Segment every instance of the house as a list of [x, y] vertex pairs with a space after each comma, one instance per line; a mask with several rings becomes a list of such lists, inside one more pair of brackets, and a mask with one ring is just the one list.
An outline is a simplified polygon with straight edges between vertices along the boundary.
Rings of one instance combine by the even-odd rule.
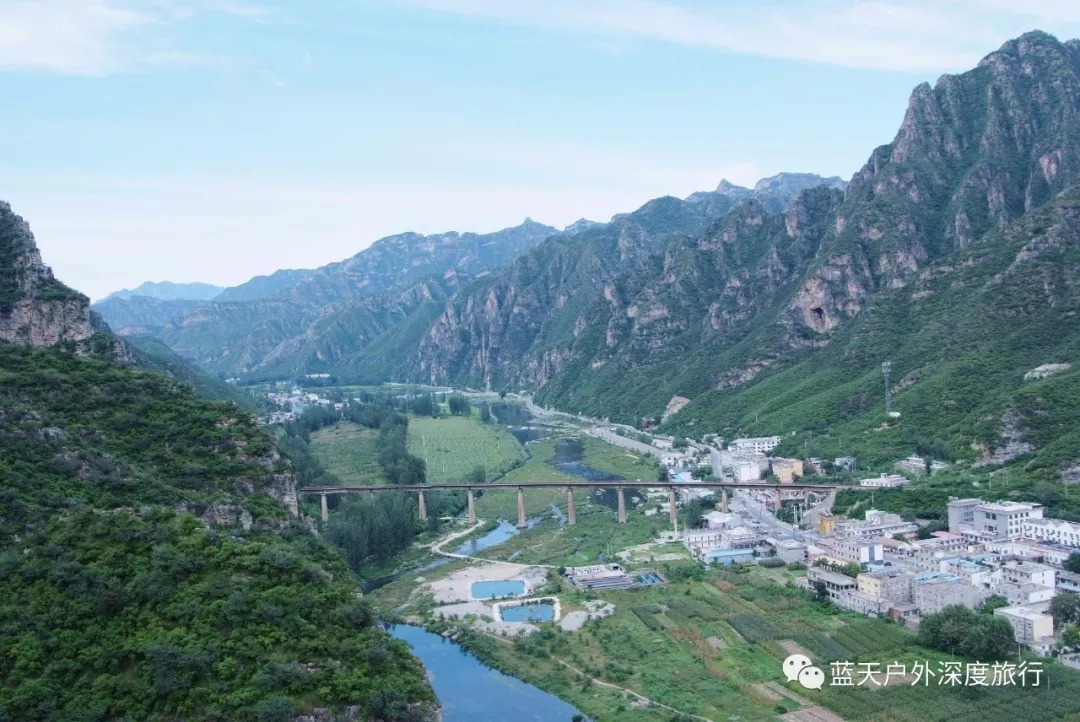
[[777, 558], [789, 564], [794, 563], [804, 563], [807, 558], [807, 546], [804, 544], [794, 539], [785, 539], [765, 538], [765, 543], [774, 549]]
[[982, 499], [970, 498], [960, 499], [952, 498], [947, 503], [948, 514], [949, 532], [957, 533], [964, 529], [974, 529], [975, 525], [974, 515], [975, 513], [975, 508], [983, 503]]
[[721, 534], [722, 546], [733, 549], [751, 549], [761, 542], [761, 536], [745, 527], [741, 526], [731, 529], [725, 529], [721, 530]]
[[832, 556], [841, 563], [851, 563], [864, 564], [875, 562], [884, 561], [883, 547], [881, 543], [870, 540], [866, 540], [859, 538], [842, 538], [834, 540], [832, 544], [833, 554], [827, 556]]
[[910, 481], [907, 477], [896, 474], [889, 474], [883, 473], [878, 477], [869, 478], [860, 480], [860, 486], [866, 488], [896, 488], [909, 483]]
[[778, 436], [772, 436], [768, 437], [748, 438], [735, 439], [728, 443], [728, 448], [733, 451], [762, 453], [766, 454], [774, 450], [779, 444], [782, 439]]
[[913, 601], [919, 609], [922, 616], [938, 612], [948, 606], [959, 604], [974, 610], [990, 593], [989, 591], [963, 583], [960, 577], [940, 572], [924, 572], [913, 576]]
[[834, 464], [838, 469], [849, 472], [854, 471], [857, 462], [855, 457], [838, 457], [834, 459]]
[[900, 570], [882, 570], [880, 571], [860, 573], [856, 579], [858, 591], [866, 595], [895, 603], [907, 603], [913, 601], [912, 586], [912, 575]]
[[1021, 605], [996, 608], [994, 615], [1006, 619], [1013, 628], [1015, 639], [1018, 643], [1023, 644], [1037, 653], [1045, 655], [1055, 646], [1053, 618], [1043, 610]]
[[835, 535], [836, 531], [836, 518], [827, 512], [821, 515], [818, 522], [818, 531], [821, 536], [826, 537]]
[[683, 533], [683, 545], [696, 556], [700, 556], [708, 549], [724, 547], [723, 540], [723, 534], [722, 530], [707, 529], [709, 530], [688, 530]]
[[1034, 519], [1039, 519], [1043, 517], [1043, 506], [1039, 504], [1025, 503], [1009, 501], [1000, 501], [996, 502], [984, 502], [975, 507], [974, 514], [974, 526], [976, 530], [994, 533], [999, 538], [1016, 538], [1022, 536], [1024, 522]]
[[736, 514], [713, 510], [703, 515], [702, 518], [709, 530], [719, 530], [733, 526], [737, 526], [741, 520]]
[[867, 539], [876, 537], [911, 536], [917, 534], [919, 528], [916, 524], [904, 521], [899, 515], [878, 510], [871, 509], [866, 511], [864, 520], [851, 520], [847, 519], [839, 520], [836, 524], [836, 535], [842, 537], [856, 536]]
[[799, 459], [773, 458], [770, 462], [772, 472], [782, 484], [788, 484], [793, 483], [795, 479], [803, 476], [803, 462]]
[[1039, 541], [1052, 543], [1070, 547], [1080, 547], [1080, 523], [1071, 522], [1064, 520], [1049, 518], [1031, 518], [1022, 520], [1021, 527], [1021, 536]]
[[807, 570], [807, 578], [808, 585], [811, 589], [815, 588], [818, 582], [823, 583], [831, 600], [835, 601], [844, 593], [858, 590], [856, 580], [845, 575], [825, 570], [818, 567], [811, 566]]
[[752, 549], [713, 548], [704, 553], [701, 558], [704, 563], [729, 565], [736, 563], [753, 563], [755, 559]]

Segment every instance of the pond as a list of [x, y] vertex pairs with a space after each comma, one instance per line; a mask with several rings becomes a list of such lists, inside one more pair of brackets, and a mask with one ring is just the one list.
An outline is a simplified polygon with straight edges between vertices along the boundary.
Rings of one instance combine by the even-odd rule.
[[497, 527], [483, 536], [469, 540], [464, 542], [455, 549], [455, 553], [465, 555], [471, 555], [493, 546], [501, 544], [520, 532], [516, 526], [504, 520], [499, 520]]
[[421, 628], [405, 625], [398, 625], [387, 628], [392, 635], [407, 642], [411, 650], [424, 664], [433, 688], [442, 708], [442, 721], [447, 722], [472, 722], [479, 719], [488, 722], [570, 722], [577, 713], [576, 709], [561, 699], [485, 665], [459, 645]]
[[525, 585], [524, 581], [518, 580], [500, 580], [498, 581], [488, 581], [474, 582], [471, 587], [471, 591], [473, 599], [484, 599], [510, 597], [517, 597], [525, 595]]
[[549, 621], [554, 617], [554, 606], [550, 603], [538, 603], [536, 604], [526, 604], [510, 606], [504, 606], [500, 608], [500, 616], [503, 621], [508, 622]]

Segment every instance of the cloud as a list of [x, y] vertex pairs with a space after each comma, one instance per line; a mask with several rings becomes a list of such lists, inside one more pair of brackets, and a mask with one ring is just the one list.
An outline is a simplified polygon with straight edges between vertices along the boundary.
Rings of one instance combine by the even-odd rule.
[[1034, 0], [1022, 3], [1005, 0], [790, 0], [771, 2], [740, 0], [721, 3], [686, 0], [549, 0], [540, 3], [521, 0], [389, 0], [399, 5], [581, 35], [665, 42], [708, 49], [879, 70], [917, 71], [968, 68], [1008, 36], [1016, 35], [1041, 22], [1080, 23], [1080, 6], [1058, 0]]
[[106, 1], [68, 0], [18, 0], [0, 3], [0, 68], [29, 68], [75, 75], [102, 75], [117, 69], [119, 62], [114, 45], [117, 39], [134, 28], [152, 23], [153, 19], [149, 15], [118, 7]]
[[231, 0], [145, 0], [126, 2], [115, 0], [0, 0], [0, 70], [32, 70], [79, 76], [102, 76], [121, 71], [161, 68], [221, 66], [225, 60], [223, 56], [180, 49], [161, 49], [169, 43], [159, 38], [147, 43], [142, 33], [208, 13], [222, 14], [258, 20], [265, 19], [269, 12], [258, 6]]

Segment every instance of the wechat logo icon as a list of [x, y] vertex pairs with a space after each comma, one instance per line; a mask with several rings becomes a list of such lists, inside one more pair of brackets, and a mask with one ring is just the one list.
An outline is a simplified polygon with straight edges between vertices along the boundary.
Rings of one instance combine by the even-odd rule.
[[798, 681], [804, 688], [817, 690], [823, 686], [825, 681], [825, 674], [820, 668], [813, 666], [812, 661], [804, 654], [793, 654], [786, 658], [783, 664], [783, 670], [788, 681]]

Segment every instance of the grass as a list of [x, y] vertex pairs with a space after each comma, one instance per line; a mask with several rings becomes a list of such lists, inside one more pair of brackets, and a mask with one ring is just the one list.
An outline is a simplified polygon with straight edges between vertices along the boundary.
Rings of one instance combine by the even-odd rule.
[[487, 480], [491, 480], [510, 470], [514, 465], [525, 461], [525, 453], [521, 444], [505, 429], [495, 424], [483, 424], [475, 415], [470, 418], [452, 416], [435, 419], [430, 417], [410, 417], [408, 429], [408, 452], [427, 461], [427, 479], [429, 483], [444, 483], [462, 481], [478, 466], [485, 468]]
[[[477, 655], [497, 668], [560, 696], [594, 719], [639, 722], [675, 719], [674, 712], [655, 707], [638, 708], [617, 692], [591, 685], [565, 667], [560, 660], [598, 679], [632, 690], [684, 712], [716, 720], [770, 720], [799, 706], [790, 700], [773, 701], [756, 687], [772, 681], [851, 720], [1007, 720], [1068, 719], [1080, 682], [1080, 675], [1047, 660], [1043, 669], [1050, 688], [954, 688], [899, 685], [886, 688], [826, 688], [812, 692], [785, 680], [780, 666], [787, 653], [780, 641], [794, 639], [808, 649], [827, 674], [830, 658], [851, 661], [903, 662], [910, 669], [915, 660], [947, 660], [949, 656], [916, 646], [914, 633], [892, 623], [871, 619], [814, 602], [807, 593], [788, 585], [798, 573], [750, 567], [706, 571], [700, 578], [677, 581], [675, 565], [656, 564], [672, 581], [666, 586], [583, 594], [563, 584], [558, 594], [566, 609], [579, 608], [587, 599], [600, 598], [615, 605], [615, 613], [571, 634], [545, 624], [541, 633], [514, 642], [474, 632], [466, 635], [466, 642]], [[404, 579], [376, 592], [371, 598], [381, 610], [406, 605], [403, 613], [424, 616], [429, 606], [407, 595], [416, 582]], [[557, 529], [537, 530], [535, 536], [558, 536]], [[708, 642], [714, 636], [727, 645], [721, 650]], [[440, 576], [450, 571], [441, 567], [430, 576]]]
[[341, 422], [319, 430], [311, 434], [309, 447], [312, 453], [326, 468], [346, 485], [380, 485], [388, 483], [387, 477], [378, 463], [377, 431], [349, 422]]

